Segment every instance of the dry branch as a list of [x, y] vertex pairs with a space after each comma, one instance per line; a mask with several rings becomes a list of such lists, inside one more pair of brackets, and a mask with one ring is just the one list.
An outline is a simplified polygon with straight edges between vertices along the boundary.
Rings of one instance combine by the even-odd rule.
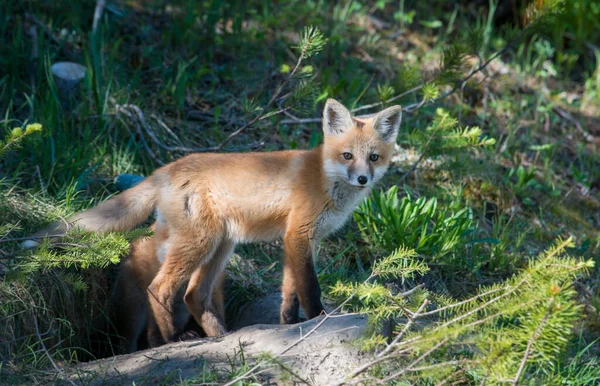
[[[514, 44], [521, 39], [529, 28], [529, 26], [520, 32], [518, 36], [509, 41], [506, 45], [499, 50], [486, 61], [472, 71], [458, 82], [455, 85], [451, 90], [435, 99], [430, 100], [429, 102], [434, 103], [438, 102], [448, 97], [464, 86], [469, 79], [479, 72], [483, 71], [491, 62], [503, 54]], [[420, 85], [390, 98], [384, 101], [376, 103], [360, 106], [351, 111], [355, 112], [381, 106], [394, 101], [419, 90], [424, 86]], [[297, 124], [320, 123], [322, 118], [310, 118], [300, 119], [294, 118], [281, 121], [282, 124]], [[417, 110], [424, 105], [428, 101], [424, 99], [419, 102], [408, 105], [403, 107], [403, 111], [410, 112]], [[369, 114], [365, 115], [359, 115], [358, 118], [366, 118], [371, 116], [373, 114]]]

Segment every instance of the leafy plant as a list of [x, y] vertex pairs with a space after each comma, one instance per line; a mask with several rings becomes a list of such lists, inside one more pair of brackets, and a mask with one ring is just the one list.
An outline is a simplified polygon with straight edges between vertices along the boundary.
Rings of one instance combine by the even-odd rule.
[[530, 187], [539, 186], [535, 178], [535, 169], [531, 166], [526, 169], [521, 165], [517, 168], [511, 168], [508, 173], [508, 178], [515, 176], [516, 180], [514, 183], [514, 187], [519, 193], [526, 189]]
[[445, 256], [457, 250], [465, 242], [465, 237], [472, 229], [474, 225], [472, 213], [469, 208], [456, 209], [440, 203], [436, 197], [415, 199], [408, 195], [399, 199], [397, 186], [393, 186], [386, 191], [373, 192], [372, 197], [364, 201], [354, 213], [354, 217], [365, 240], [374, 247], [390, 251], [400, 246], [413, 248], [420, 254], [427, 256], [433, 261], [441, 260]]

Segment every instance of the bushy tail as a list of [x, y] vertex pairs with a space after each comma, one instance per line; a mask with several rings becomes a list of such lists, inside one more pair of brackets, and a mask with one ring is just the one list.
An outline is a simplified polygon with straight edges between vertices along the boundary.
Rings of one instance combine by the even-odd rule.
[[64, 221], [60, 221], [33, 235], [31, 240], [23, 241], [22, 246], [26, 248], [34, 248], [41, 242], [35, 239], [63, 235], [70, 227], [78, 227], [88, 231], [101, 233], [115, 231], [121, 231], [133, 228], [146, 220], [155, 208], [158, 200], [158, 189], [152, 176], [137, 185], [117, 195], [95, 207], [77, 214]]

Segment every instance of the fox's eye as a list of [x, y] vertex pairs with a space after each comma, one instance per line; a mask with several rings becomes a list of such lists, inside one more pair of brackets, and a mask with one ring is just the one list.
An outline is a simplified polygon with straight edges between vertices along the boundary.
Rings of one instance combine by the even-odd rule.
[[344, 152], [343, 155], [344, 159], [349, 160], [350, 160], [354, 157], [353, 156], [352, 154], [348, 152]]
[[374, 162], [378, 160], [379, 159], [379, 155], [377, 154], [371, 154], [369, 158], [372, 162]]

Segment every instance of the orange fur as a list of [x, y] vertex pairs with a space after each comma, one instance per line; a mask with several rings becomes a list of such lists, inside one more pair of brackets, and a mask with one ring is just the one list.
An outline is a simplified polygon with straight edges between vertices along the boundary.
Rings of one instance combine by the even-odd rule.
[[[150, 310], [148, 287], [160, 269], [161, 264], [157, 257], [156, 246], [165, 242], [168, 237], [168, 233], [163, 230], [152, 237], [136, 240], [131, 243], [131, 249], [129, 257], [122, 263], [113, 294], [114, 322], [118, 334], [122, 339], [119, 345], [119, 353], [130, 353], [139, 350], [138, 341], [143, 338], [142, 334], [146, 331], [146, 341], [150, 347], [155, 347], [165, 343]], [[195, 313], [189, 311], [196, 306], [191, 302], [185, 302], [183, 293], [180, 293], [174, 303], [172, 316], [178, 331], [182, 333], [189, 319]], [[212, 303], [219, 317], [224, 320], [225, 316], [223, 290], [224, 273], [214, 289]], [[192, 283], [188, 286], [192, 291], [198, 288], [197, 283]], [[155, 231], [155, 224], [151, 227]]]
[[[313, 264], [314, 249], [319, 240], [341, 227], [355, 207], [387, 170], [401, 119], [401, 107], [391, 107], [368, 119], [353, 118], [348, 110], [338, 102], [330, 99], [326, 104], [323, 115], [324, 144], [312, 150], [284, 151], [264, 153], [194, 154], [186, 156], [157, 170], [147, 179], [135, 187], [103, 203], [68, 220], [88, 230], [103, 231], [126, 229], [145, 220], [154, 208], [157, 212], [156, 233], [166, 232], [168, 237], [156, 245], [157, 258], [163, 262], [148, 288], [151, 309], [163, 339], [170, 342], [178, 335], [177, 326], [172, 316], [178, 294], [188, 281], [184, 299], [188, 307], [210, 337], [226, 332], [222, 319], [212, 304], [213, 288], [236, 244], [254, 241], [269, 241], [283, 237], [285, 248], [284, 276], [281, 323], [292, 323], [298, 321], [298, 301], [310, 319], [324, 311], [320, 298], [320, 290]], [[39, 233], [43, 235], [55, 233], [62, 228], [58, 225]]]

